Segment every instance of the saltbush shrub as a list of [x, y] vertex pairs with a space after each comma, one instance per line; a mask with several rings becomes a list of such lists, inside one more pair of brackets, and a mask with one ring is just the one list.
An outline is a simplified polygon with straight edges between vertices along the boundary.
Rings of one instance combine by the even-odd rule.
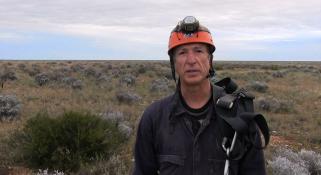
[[129, 123], [130, 122], [125, 121], [126, 118], [123, 112], [118, 111], [111, 109], [107, 109], [107, 111], [103, 113], [100, 113], [99, 116], [101, 116], [104, 120], [108, 120], [115, 123], [117, 126], [119, 131], [124, 135], [126, 139], [129, 139], [133, 132], [133, 130]]
[[21, 109], [21, 105], [19, 101], [16, 97], [17, 96], [11, 95], [4, 95], [0, 94], [0, 121], [3, 120], [10, 120], [17, 119], [18, 117], [18, 115]]
[[142, 98], [140, 96], [134, 93], [121, 91], [117, 91], [119, 92], [116, 92], [116, 97], [119, 103], [133, 104], [133, 103], [138, 101]]
[[135, 84], [136, 78], [133, 76], [129, 74], [127, 74], [125, 75], [121, 77], [120, 76], [119, 83], [122, 87], [123, 86], [126, 85], [127, 87], [130, 86], [134, 86]]
[[153, 93], [157, 92], [159, 93], [162, 92], [169, 92], [170, 90], [169, 85], [170, 83], [168, 79], [164, 78], [162, 79], [157, 79], [152, 81], [150, 88], [149, 87], [150, 92], [155, 92]]
[[275, 71], [272, 73], [272, 77], [277, 78], [281, 78], [285, 77], [286, 73], [285, 71]]
[[50, 79], [49, 75], [46, 73], [40, 73], [36, 75], [35, 78], [36, 83], [40, 86], [42, 86], [48, 83], [49, 83]]
[[268, 87], [268, 85], [264, 82], [257, 81], [254, 81], [250, 82], [247, 86], [247, 88], [258, 92], [265, 93], [267, 91]]
[[140, 64], [142, 65], [139, 65], [138, 72], [140, 74], [144, 74], [147, 70], [146, 66], [144, 64]]
[[48, 114], [40, 113], [27, 121], [25, 126], [21, 135], [23, 160], [32, 168], [42, 169], [57, 170], [67, 172], [76, 171], [84, 164], [86, 164], [98, 159], [108, 159], [111, 154], [125, 141], [125, 137], [118, 129], [115, 123], [103, 119], [95, 115], [87, 113], [85, 114], [77, 112], [67, 112], [55, 118], [50, 117]]
[[81, 80], [77, 80], [73, 82], [71, 86], [73, 89], [82, 89], [83, 88], [83, 84]]
[[85, 75], [89, 77], [90, 76], [96, 77], [95, 76], [97, 72], [95, 71], [97, 70], [91, 67], [89, 67], [84, 70]]
[[272, 168], [272, 171], [274, 175], [320, 175], [321, 173], [321, 156], [320, 154], [313, 151], [310, 151], [302, 149], [300, 152], [296, 153], [289, 149], [281, 148], [276, 151], [276, 155], [273, 159], [268, 161], [268, 166]]
[[293, 112], [294, 110], [294, 106], [293, 102], [287, 100], [279, 99], [272, 97], [260, 97], [255, 101], [254, 105], [256, 109], [260, 110], [273, 112], [278, 113], [282, 113]]
[[310, 174], [307, 168], [303, 166], [298, 163], [290, 161], [289, 158], [277, 156], [273, 161], [269, 162], [269, 165], [272, 169], [273, 175], [310, 175]]
[[74, 72], [80, 72], [86, 68], [82, 65], [80, 64], [76, 64], [71, 66], [71, 70]]
[[2, 72], [0, 72], [0, 77], [2, 81], [6, 81], [10, 80], [13, 81], [18, 79], [15, 72], [12, 70], [6, 69]]

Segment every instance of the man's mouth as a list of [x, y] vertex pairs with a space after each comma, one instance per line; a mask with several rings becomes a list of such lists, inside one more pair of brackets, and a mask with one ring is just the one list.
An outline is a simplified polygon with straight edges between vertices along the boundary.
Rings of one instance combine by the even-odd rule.
[[189, 69], [191, 70], [186, 70], [185, 73], [191, 74], [195, 73], [199, 73], [200, 71], [196, 69]]

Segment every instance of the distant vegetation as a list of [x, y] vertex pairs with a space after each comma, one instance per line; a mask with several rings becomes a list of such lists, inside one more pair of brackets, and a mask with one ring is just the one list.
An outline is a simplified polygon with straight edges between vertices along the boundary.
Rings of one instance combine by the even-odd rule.
[[[68, 172], [71, 171], [75, 174], [112, 174], [119, 175], [128, 174], [132, 170], [133, 160], [132, 150], [135, 139], [135, 132], [142, 112], [150, 103], [174, 92], [175, 84], [171, 77], [169, 61], [5, 61], [1, 61], [0, 67], [0, 173], [29, 174], [46, 171]], [[316, 154], [321, 152], [321, 115], [321, 63], [297, 62], [214, 62], [218, 79], [229, 76], [241, 86], [256, 94], [255, 107], [257, 111], [265, 115], [271, 129], [272, 141], [269, 147], [265, 150], [269, 172], [276, 174], [282, 174], [283, 169], [277, 166], [281, 161], [286, 165], [297, 166], [303, 173], [312, 171], [310, 166], [319, 167], [318, 161], [314, 165], [306, 163], [302, 166], [292, 163], [290, 158], [280, 154], [279, 147], [285, 147], [294, 154], [300, 155], [302, 160], [312, 152], [302, 153], [302, 149], [314, 151]], [[69, 139], [65, 134], [75, 133], [75, 128], [82, 129], [76, 131], [87, 131], [77, 136], [89, 139], [81, 149], [90, 149], [96, 142], [103, 143], [99, 146], [106, 148], [96, 152], [94, 148], [88, 152], [74, 147], [76, 140]], [[93, 128], [83, 123], [99, 122]], [[62, 157], [64, 164], [54, 163], [55, 159], [60, 161]], [[26, 148], [18, 147], [24, 140]], [[61, 147], [59, 152], [52, 152], [56, 147]], [[111, 131], [103, 134], [99, 133], [104, 129]], [[36, 137], [40, 137], [39, 142], [33, 142]], [[313, 163], [313, 157], [308, 160]]]

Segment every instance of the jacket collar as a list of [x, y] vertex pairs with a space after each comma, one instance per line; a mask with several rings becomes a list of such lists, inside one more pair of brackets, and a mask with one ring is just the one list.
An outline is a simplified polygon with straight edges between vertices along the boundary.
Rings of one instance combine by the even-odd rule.
[[[178, 118], [182, 116], [183, 116], [183, 114], [187, 112], [185, 108], [183, 107], [179, 94], [180, 89], [181, 88], [177, 87], [175, 92], [172, 96], [169, 105], [169, 117], [170, 121], [172, 118]], [[217, 100], [220, 95], [221, 92], [217, 92], [220, 91], [216, 85], [212, 85], [211, 87], [213, 98], [211, 99], [213, 99], [211, 115], [211, 119], [214, 119], [216, 115], [215, 114], [215, 105]]]

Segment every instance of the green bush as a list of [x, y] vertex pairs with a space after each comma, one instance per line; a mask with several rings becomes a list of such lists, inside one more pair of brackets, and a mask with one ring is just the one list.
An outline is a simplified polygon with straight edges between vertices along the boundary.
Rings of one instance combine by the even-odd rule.
[[51, 118], [46, 114], [39, 114], [28, 120], [22, 132], [22, 152], [24, 160], [30, 167], [44, 169], [48, 168], [52, 170], [61, 170], [66, 172], [77, 171], [83, 163], [84, 164], [89, 163], [97, 159], [108, 159], [111, 154], [125, 141], [125, 137], [118, 131], [116, 124], [94, 115], [75, 112], [68, 112], [56, 118]]

